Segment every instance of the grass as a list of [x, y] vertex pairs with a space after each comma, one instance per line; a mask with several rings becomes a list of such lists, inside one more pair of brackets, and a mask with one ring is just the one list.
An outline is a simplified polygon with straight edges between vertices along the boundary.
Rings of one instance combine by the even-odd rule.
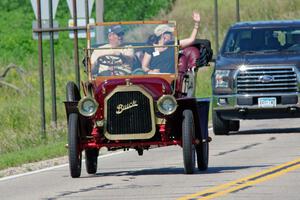
[[203, 98], [207, 98], [211, 97], [212, 92], [211, 87], [211, 81], [210, 79], [213, 69], [212, 63], [213, 64], [212, 62], [210, 66], [206, 66], [199, 68], [197, 76], [196, 91], [196, 96], [199, 97]]
[[59, 142], [52, 143], [48, 143], [34, 147], [29, 147], [20, 151], [17, 153], [14, 152], [2, 154], [1, 156], [0, 163], [0, 170], [5, 169], [11, 167], [19, 166], [25, 163], [32, 162], [34, 162], [55, 157], [66, 155], [67, 151], [67, 150], [64, 146], [66, 143], [63, 141], [57, 141]]
[[[34, 19], [32, 11], [20, 12], [13, 15], [15, 20], [21, 23], [12, 23], [10, 29], [1, 29], [0, 34], [3, 41], [7, 41], [7, 46], [0, 46], [0, 73], [11, 62], [23, 67], [25, 73], [23, 74], [25, 83], [18, 73], [12, 71], [4, 80], [16, 85], [23, 91], [23, 95], [17, 92], [4, 87], [0, 87], [1, 92], [0, 103], [0, 169], [19, 165], [25, 162], [37, 161], [42, 159], [55, 157], [66, 154], [66, 150], [63, 145], [66, 143], [66, 125], [65, 112], [63, 102], [65, 98], [65, 86], [68, 80], [75, 80], [73, 56], [73, 41], [68, 39], [68, 33], [59, 33], [59, 40], [55, 41], [57, 103], [58, 127], [54, 129], [51, 125], [51, 98], [49, 56], [49, 46], [48, 41], [44, 41], [44, 58], [46, 114], [47, 134], [47, 140], [41, 139], [40, 128], [39, 76], [38, 71], [37, 42], [29, 43], [21, 37], [31, 38], [32, 31], [30, 22]], [[157, 19], [168, 19], [177, 21], [180, 38], [188, 37], [193, 27], [191, 15], [193, 10], [198, 10], [201, 14], [201, 22], [198, 37], [212, 40], [212, 47], [215, 47], [214, 34], [214, 0], [176, 0], [171, 12], [167, 14], [162, 12], [154, 18]], [[257, 20], [282, 19], [296, 19], [300, 14], [300, 0], [291, 0], [287, 1], [277, 0], [240, 0], [240, 16], [242, 21]], [[221, 44], [227, 29], [230, 25], [236, 21], [235, 12], [235, 0], [225, 1], [219, 0], [219, 40]], [[213, 64], [212, 66], [200, 68], [198, 74], [197, 90], [196, 95], [199, 97], [211, 97], [210, 78], [213, 68]], [[11, 13], [0, 12], [0, 23], [1, 27], [7, 27], [6, 23], [11, 17]], [[57, 18], [62, 26], [68, 16], [62, 17], [63, 12], [59, 10], [56, 18]], [[85, 46], [82, 39], [78, 47], [81, 49]], [[83, 70], [81, 68], [81, 77], [85, 77]], [[9, 38], [8, 35], [13, 35], [17, 38]], [[32, 12], [32, 15], [28, 15], [28, 12]], [[15, 49], [11, 45], [17, 45]], [[22, 34], [17, 34], [18, 30]]]

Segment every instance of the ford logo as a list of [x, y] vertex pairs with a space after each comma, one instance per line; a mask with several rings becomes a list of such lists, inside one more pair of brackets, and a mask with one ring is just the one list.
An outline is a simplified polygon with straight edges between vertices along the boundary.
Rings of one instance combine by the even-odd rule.
[[259, 81], [261, 81], [263, 83], [268, 83], [274, 81], [274, 77], [270, 75], [264, 75], [259, 77]]

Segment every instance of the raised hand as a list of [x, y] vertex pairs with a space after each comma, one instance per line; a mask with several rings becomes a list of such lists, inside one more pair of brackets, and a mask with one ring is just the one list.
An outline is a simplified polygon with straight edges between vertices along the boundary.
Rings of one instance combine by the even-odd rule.
[[199, 13], [195, 11], [193, 13], [193, 19], [195, 22], [196, 23], [200, 23], [201, 18]]

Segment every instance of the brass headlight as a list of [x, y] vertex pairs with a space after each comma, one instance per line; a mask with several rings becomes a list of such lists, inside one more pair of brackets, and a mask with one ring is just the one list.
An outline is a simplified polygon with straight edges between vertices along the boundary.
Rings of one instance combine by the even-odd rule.
[[78, 106], [79, 113], [84, 116], [88, 117], [94, 115], [96, 112], [98, 107], [98, 103], [96, 102], [94, 98], [90, 97], [86, 97], [88, 96], [84, 97], [79, 101]]
[[175, 112], [178, 105], [177, 106], [177, 102], [175, 98], [171, 95], [163, 95], [162, 98], [161, 96], [157, 102], [157, 107], [159, 111], [160, 112], [165, 115], [169, 115]]

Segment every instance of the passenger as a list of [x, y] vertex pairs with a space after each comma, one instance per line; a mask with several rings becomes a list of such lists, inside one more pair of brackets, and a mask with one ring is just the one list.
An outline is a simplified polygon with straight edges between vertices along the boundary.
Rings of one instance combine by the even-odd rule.
[[[99, 49], [95, 49], [91, 55], [92, 73], [96, 74], [100, 73], [104, 71], [112, 71], [114, 67], [119, 66], [120, 69], [120, 67], [128, 73], [130, 73], [131, 69], [130, 70], [131, 65], [127, 63], [131, 63], [134, 56], [134, 50], [131, 48], [109, 49], [109, 48], [114, 48], [121, 47], [123, 46], [123, 40], [124, 32], [123, 28], [119, 25], [113, 25], [115, 26], [111, 26], [108, 30], [108, 39], [109, 43], [102, 46], [98, 47]], [[102, 48], [108, 48], [108, 49], [101, 49]]]
[[[142, 67], [145, 72], [150, 73], [173, 73], [174, 71], [175, 60], [174, 59], [174, 49], [166, 47], [156, 47], [146, 50], [146, 51], [142, 61]], [[167, 25], [167, 24], [163, 24], [157, 26], [154, 31], [154, 34], [157, 39], [153, 39], [153, 46], [161, 46], [169, 44], [173, 40], [173, 36], [174, 28]], [[183, 39], [179, 41], [179, 46], [182, 48], [189, 46], [195, 41], [199, 26], [200, 22], [200, 14], [197, 12], [193, 12], [194, 27], [191, 34], [189, 38]], [[153, 38], [154, 36], [149, 36]]]
[[[154, 46], [153, 48], [146, 48], [144, 57], [142, 61], [142, 67], [145, 72], [152, 73], [170, 73], [174, 72], [175, 59], [174, 56], [174, 48], [160, 47], [159, 46], [167, 45], [162, 43], [162, 37], [164, 36], [157, 36], [154, 34], [150, 36], [148, 40], [148, 44]], [[153, 58], [150, 57], [150, 65], [152, 69], [147, 71], [144, 69], [143, 64], [145, 60], [145, 56], [147, 56], [152, 54]], [[166, 25], [165, 25], [166, 28], [170, 26]], [[164, 34], [167, 35], [167, 33]]]

